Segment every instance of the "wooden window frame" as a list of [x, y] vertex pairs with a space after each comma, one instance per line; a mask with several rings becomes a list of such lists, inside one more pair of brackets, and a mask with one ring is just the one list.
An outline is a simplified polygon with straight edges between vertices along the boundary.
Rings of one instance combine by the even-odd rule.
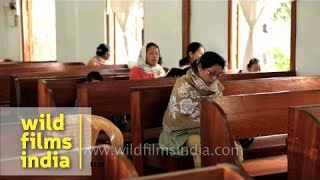
[[182, 0], [182, 56], [183, 58], [186, 54], [187, 48], [190, 42], [190, 33], [191, 11], [191, 0]]
[[[294, 0], [291, 3], [291, 24], [290, 51], [290, 69], [289, 71], [296, 73], [296, 34], [297, 16], [297, 10], [296, 5], [297, 7], [297, 2], [298, 1]], [[233, 63], [231, 58], [232, 56], [232, 11], [233, 5], [232, 0], [228, 0], [228, 69], [231, 69], [232, 67], [232, 63]], [[236, 63], [238, 63], [238, 56], [236, 56]], [[237, 42], [237, 51], [239, 46]]]
[[22, 47], [22, 53], [23, 51], [22, 57], [22, 61], [27, 62], [31, 61], [32, 53], [33, 52], [32, 49], [33, 49], [31, 41], [32, 41], [31, 36], [32, 38], [32, 18], [30, 15], [32, 11], [32, 0], [20, 0], [20, 7], [21, 5], [20, 12], [21, 16], [20, 17], [21, 27]]

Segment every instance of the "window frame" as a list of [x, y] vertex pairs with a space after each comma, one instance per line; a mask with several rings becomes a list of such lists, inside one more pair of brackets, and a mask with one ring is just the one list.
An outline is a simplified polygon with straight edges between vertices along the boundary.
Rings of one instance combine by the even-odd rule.
[[[297, 7], [297, 2], [296, 0], [292, 0], [291, 3], [291, 23], [290, 52], [290, 70], [288, 71], [296, 73], [296, 34], [297, 14], [297, 10], [296, 5]], [[238, 56], [236, 56], [236, 58], [235, 62], [233, 61], [232, 60], [232, 45], [233, 41], [232, 37], [233, 31], [232, 32], [233, 27], [232, 18], [233, 0], [228, 0], [228, 68], [229, 70], [233, 68], [232, 67], [233, 63], [236, 63], [237, 68], [238, 66]], [[239, 46], [237, 40], [236, 48], [237, 46], [237, 52]], [[238, 10], [240, 8], [237, 8], [237, 12]]]

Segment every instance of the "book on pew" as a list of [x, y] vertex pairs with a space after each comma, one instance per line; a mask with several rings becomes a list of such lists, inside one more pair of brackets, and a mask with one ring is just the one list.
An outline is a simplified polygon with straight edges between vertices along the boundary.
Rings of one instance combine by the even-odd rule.
[[166, 77], [178, 77], [182, 76], [186, 74], [190, 67], [189, 65], [188, 67], [182, 68], [171, 68], [166, 75]]

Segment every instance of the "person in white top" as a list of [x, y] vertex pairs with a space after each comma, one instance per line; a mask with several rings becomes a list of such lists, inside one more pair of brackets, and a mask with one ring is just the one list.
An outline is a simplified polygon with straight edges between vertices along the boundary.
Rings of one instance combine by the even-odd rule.
[[89, 60], [88, 65], [92, 65], [96, 66], [101, 65], [106, 65], [108, 60], [110, 56], [110, 52], [109, 51], [110, 49], [108, 45], [103, 43], [101, 44], [97, 47], [96, 54], [97, 55], [93, 57]]

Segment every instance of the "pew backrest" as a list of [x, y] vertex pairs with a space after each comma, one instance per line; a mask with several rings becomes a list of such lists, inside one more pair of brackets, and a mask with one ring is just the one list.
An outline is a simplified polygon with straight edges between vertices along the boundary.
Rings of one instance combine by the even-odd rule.
[[10, 83], [11, 85], [10, 75], [14, 74], [23, 73], [27, 73], [32, 74], [41, 72], [44, 73], [56, 71], [57, 72], [66, 71], [75, 68], [84, 68], [87, 66], [81, 65], [65, 65], [61, 63], [57, 64], [59, 65], [55, 65], [49, 66], [47, 65], [43, 67], [35, 66], [26, 67], [22, 66], [16, 67], [6, 67], [0, 68], [0, 81], [2, 82], [2, 86], [0, 88], [0, 93], [1, 91], [0, 98], [0, 105], [2, 106], [6, 106], [10, 105]]
[[221, 77], [220, 78], [221, 81], [230, 80], [236, 80], [253, 79], [263, 78], [280, 77], [285, 77], [296, 76], [296, 73], [292, 71], [287, 71], [283, 72], [266, 72], [248, 73], [243, 73], [229, 74], [225, 74]]
[[224, 84], [225, 89], [223, 93], [225, 96], [238, 94], [248, 94], [262, 92], [266, 92], [287, 91], [302, 90], [315, 89], [320, 88], [320, 76], [303, 76], [301, 77], [286, 77], [268, 78], [264, 78], [244, 80], [238, 80], [222, 81], [223, 86]]
[[[38, 106], [41, 107], [71, 107], [76, 106], [75, 101], [77, 97], [77, 84], [81, 84], [86, 82], [86, 76], [79, 76], [77, 77], [61, 77], [49, 79], [39, 79], [38, 82]], [[117, 75], [112, 76], [109, 74], [106, 75], [102, 74], [103, 78], [105, 81], [112, 80], [123, 80], [128, 79], [128, 76], [124, 75], [117, 76]]]
[[13, 107], [17, 106], [21, 107], [38, 107], [38, 88], [37, 84], [39, 79], [52, 79], [75, 78], [81, 78], [85, 77], [91, 71], [99, 71], [104, 77], [115, 76], [124, 78], [128, 77], [129, 69], [103, 69], [103, 67], [89, 66], [85, 66], [81, 68], [70, 68], [66, 71], [56, 72], [51, 72], [32, 74], [25, 73], [21, 74], [11, 75], [10, 88], [10, 105]]
[[76, 88], [77, 84], [83, 83], [86, 81], [86, 77], [81, 76], [83, 77], [60, 78], [52, 79], [39, 79], [38, 82], [38, 106], [41, 107], [73, 107], [75, 106], [76, 94]]
[[[61, 180], [65, 179], [76, 180], [102, 180], [106, 179], [115, 180], [126, 179], [131, 178], [139, 176], [138, 175], [134, 167], [129, 159], [123, 154], [118, 152], [114, 147], [107, 145], [100, 145], [92, 148], [92, 157], [91, 168], [92, 176], [72, 176], [68, 175], [56, 176], [40, 176], [42, 175], [34, 176], [0, 176], [0, 180], [44, 180], [51, 179]], [[19, 159], [0, 162], [6, 164], [6, 168], [10, 168], [10, 164], [13, 165], [12, 169], [17, 169], [16, 165], [21, 163], [20, 157]], [[70, 152], [69, 156], [78, 157], [78, 150]], [[19, 161], [19, 162], [10, 162], [12, 161]]]
[[[320, 103], [320, 89], [314, 90], [297, 91], [285, 92], [277, 92], [256, 94], [228, 96], [217, 98], [210, 102], [206, 100], [202, 101], [201, 121], [202, 147], [209, 148], [213, 153], [216, 147], [224, 147], [233, 148], [234, 144], [233, 143], [234, 140], [252, 137], [272, 135], [277, 134], [288, 133], [288, 106], [304, 105]], [[227, 162], [235, 157], [204, 156], [203, 161], [203, 165], [214, 165], [218, 163]], [[220, 137], [218, 138], [208, 138], [210, 137]]]
[[[170, 96], [173, 86], [169, 85], [167, 86], [131, 87], [130, 92], [131, 122], [132, 124], [132, 147], [137, 148], [141, 146], [143, 147], [144, 140], [151, 137], [158, 138], [162, 129], [162, 118], [168, 104]], [[142, 172], [144, 165], [143, 159], [144, 154], [139, 155], [133, 155], [133, 162], [138, 172]]]
[[320, 175], [320, 170], [319, 172], [320, 164], [320, 105], [318, 104], [316, 105], [305, 106], [289, 107], [289, 120], [288, 143], [288, 180], [292, 180], [309, 179], [314, 180], [319, 179]]
[[1, 70], [9, 68], [38, 68], [55, 67], [62, 67], [67, 66], [82, 65], [86, 65], [82, 62], [64, 62], [50, 61], [46, 61], [28, 62], [18, 62], [17, 61], [13, 62], [4, 64], [0, 64], [0, 68]]
[[221, 180], [252, 180], [252, 178], [245, 172], [238, 167], [235, 166], [230, 164], [220, 164], [216, 166], [215, 166], [200, 168], [196, 169], [179, 171], [166, 173], [155, 175], [148, 176], [144, 176], [137, 178], [132, 178], [132, 180], [183, 180], [187, 179], [194, 180], [202, 179]]
[[130, 93], [129, 88], [132, 87], [143, 86], [164, 85], [168, 85], [173, 86], [177, 78], [159, 78], [157, 79], [131, 80], [116, 80], [104, 81], [91, 84], [90, 85], [86, 84], [80, 84], [77, 89], [78, 93], [77, 97], [80, 107], [92, 107], [92, 113], [96, 115], [105, 116], [130, 114]]

